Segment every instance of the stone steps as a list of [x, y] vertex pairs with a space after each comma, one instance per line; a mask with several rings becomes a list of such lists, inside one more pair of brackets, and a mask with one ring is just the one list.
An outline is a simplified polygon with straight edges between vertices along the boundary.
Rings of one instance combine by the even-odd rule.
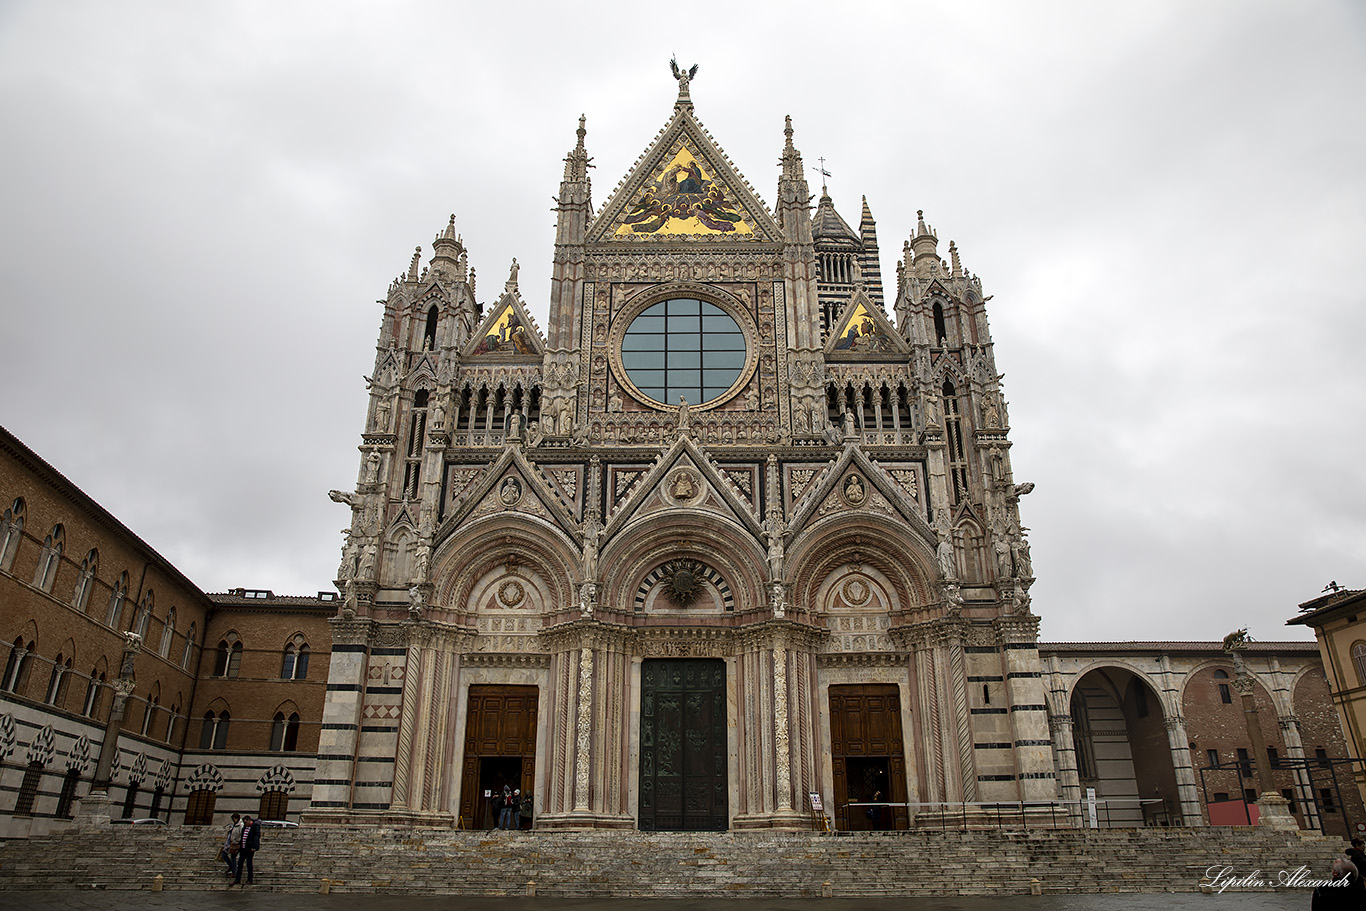
[[[524, 895], [531, 881], [538, 895], [569, 896], [677, 897], [725, 894], [750, 897], [820, 896], [827, 882], [833, 895], [844, 897], [1004, 893], [1027, 894], [1035, 878], [1045, 892], [1194, 891], [1210, 865], [1229, 865], [1239, 872], [1292, 870], [1305, 863], [1318, 872], [1345, 845], [1334, 839], [1240, 829], [1041, 830], [981, 833], [941, 832], [860, 833], [825, 836], [808, 833], [475, 832], [391, 827], [331, 827], [265, 831], [255, 889], [315, 893], [327, 878], [336, 892], [414, 892], [473, 895]], [[0, 891], [72, 888], [146, 889], [160, 873], [166, 890], [210, 890], [226, 888], [222, 865], [212, 860], [222, 831], [190, 827], [155, 829], [111, 827], [93, 830], [74, 830], [0, 845]]]

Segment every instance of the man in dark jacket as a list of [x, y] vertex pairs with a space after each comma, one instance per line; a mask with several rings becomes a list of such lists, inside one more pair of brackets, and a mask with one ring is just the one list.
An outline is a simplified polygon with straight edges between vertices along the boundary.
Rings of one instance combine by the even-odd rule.
[[253, 884], [254, 878], [253, 857], [260, 846], [260, 828], [259, 823], [249, 816], [244, 816], [240, 851], [237, 858], [236, 877], [233, 883], [240, 885], [244, 867], [247, 874], [247, 884]]

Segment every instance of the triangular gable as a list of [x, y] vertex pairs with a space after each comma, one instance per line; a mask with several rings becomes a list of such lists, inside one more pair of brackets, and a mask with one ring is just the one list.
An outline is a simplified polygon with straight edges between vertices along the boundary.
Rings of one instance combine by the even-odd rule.
[[859, 358], [865, 355], [907, 354], [910, 349], [877, 305], [860, 286], [833, 325], [837, 328], [829, 334], [825, 347], [826, 356]]
[[542, 360], [545, 349], [545, 343], [538, 328], [527, 312], [519, 294], [514, 289], [505, 292], [489, 310], [478, 329], [471, 337], [464, 350], [465, 357], [487, 357]]
[[762, 528], [753, 512], [753, 507], [690, 437], [683, 436], [654, 463], [607, 520], [606, 530], [609, 537], [639, 518], [655, 513], [681, 508], [707, 510], [727, 517], [757, 536], [762, 534]]
[[688, 110], [680, 109], [608, 200], [587, 230], [589, 242], [616, 241], [638, 242], [687, 240], [724, 241], [780, 241], [782, 232], [764, 204]]
[[919, 507], [884, 469], [872, 461], [857, 446], [847, 446], [826, 472], [809, 489], [797, 506], [788, 522], [789, 527], [799, 530], [832, 513], [842, 511], [867, 511], [880, 512], [899, 518], [932, 545], [935, 541], [935, 533], [923, 516]]
[[456, 530], [463, 521], [491, 514], [521, 513], [538, 517], [555, 525], [567, 536], [577, 539], [581, 537], [578, 525], [555, 491], [519, 447], [509, 447], [478, 479], [469, 483], [462, 495], [446, 513], [436, 537], [438, 544]]

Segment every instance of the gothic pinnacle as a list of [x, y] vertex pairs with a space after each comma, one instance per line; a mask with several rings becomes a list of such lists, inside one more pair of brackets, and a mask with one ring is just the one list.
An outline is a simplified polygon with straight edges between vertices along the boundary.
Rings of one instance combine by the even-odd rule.
[[415, 249], [408, 272], [407, 280], [415, 282], [419, 280], [419, 268], [422, 248], [419, 244]]
[[577, 138], [576, 152], [585, 152], [585, 147], [584, 141], [586, 134], [586, 115], [581, 114], [576, 132]]

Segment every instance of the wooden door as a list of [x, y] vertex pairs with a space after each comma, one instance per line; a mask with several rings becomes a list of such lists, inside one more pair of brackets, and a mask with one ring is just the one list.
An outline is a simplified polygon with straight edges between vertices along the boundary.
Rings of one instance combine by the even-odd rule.
[[834, 808], [837, 827], [854, 830], [892, 827], [903, 830], [909, 826], [909, 814], [903, 805], [879, 811], [870, 820], [863, 806], [847, 812], [843, 809], [849, 802], [869, 802], [880, 779], [885, 779], [887, 788], [880, 799], [895, 804], [905, 804], [907, 796], [899, 688], [896, 684], [865, 684], [861, 685], [832, 685], [829, 689], [832, 763], [834, 775]]
[[476, 686], [469, 687], [460, 808], [460, 814], [467, 826], [478, 825], [488, 812], [480, 787], [481, 760], [498, 758], [521, 759], [521, 789], [524, 795], [533, 793], [538, 697], [538, 688], [534, 686]]

